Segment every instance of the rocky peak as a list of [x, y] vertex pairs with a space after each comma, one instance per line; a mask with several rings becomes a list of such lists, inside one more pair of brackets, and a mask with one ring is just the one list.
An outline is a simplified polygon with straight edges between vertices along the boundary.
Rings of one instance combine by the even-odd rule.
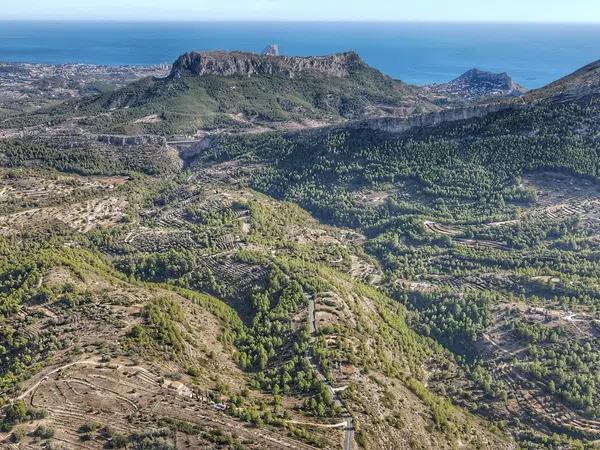
[[296, 57], [265, 55], [259, 55], [254, 53], [215, 51], [210, 52], [190, 52], [180, 56], [173, 66], [170, 77], [179, 78], [186, 75], [199, 76], [210, 75], [235, 76], [282, 75], [290, 78], [294, 78], [304, 73], [314, 73], [341, 78], [347, 77], [356, 69], [365, 64], [354, 51], [327, 56], [311, 57]]
[[263, 50], [262, 55], [269, 56], [280, 56], [280, 50], [278, 45], [276, 44], [270, 44]]
[[502, 73], [495, 73], [484, 71], [477, 69], [471, 69], [450, 83], [450, 84], [461, 85], [473, 89], [478, 89], [492, 93], [496, 92], [506, 94], [520, 95], [528, 90], [526, 89], [515, 82], [506, 72]]
[[484, 71], [477, 69], [471, 69], [455, 79], [447, 83], [430, 86], [430, 90], [436, 94], [446, 96], [457, 96], [465, 100], [472, 100], [487, 97], [496, 97], [519, 96], [527, 92], [527, 89], [518, 84], [506, 73], [495, 73]]

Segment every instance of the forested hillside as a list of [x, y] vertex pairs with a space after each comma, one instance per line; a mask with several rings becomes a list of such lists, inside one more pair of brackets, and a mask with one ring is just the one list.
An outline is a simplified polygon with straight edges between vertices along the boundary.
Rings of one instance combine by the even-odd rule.
[[[12, 117], [3, 121], [4, 127], [38, 124], [50, 121], [65, 121], [77, 117], [77, 124], [96, 131], [117, 133], [192, 134], [199, 130], [274, 128], [294, 128], [342, 122], [346, 120], [384, 115], [401, 116], [438, 110], [418, 88], [391, 79], [366, 64], [353, 52], [322, 58], [307, 70], [301, 65], [311, 63], [310, 58], [291, 59], [290, 68], [273, 73], [272, 66], [276, 58], [242, 53], [234, 54], [237, 59], [231, 63], [228, 53], [215, 52], [207, 55], [211, 60], [211, 69], [196, 73], [178, 66], [182, 58], [175, 63], [171, 76], [162, 78], [148, 77], [116, 90], [83, 101], [79, 99], [29, 114]], [[230, 67], [243, 68], [229, 71]], [[252, 64], [259, 65], [251, 70]]]
[[382, 131], [373, 117], [392, 122], [437, 109], [422, 90], [395, 81], [367, 66], [353, 53], [316, 58], [294, 58], [220, 52], [183, 55], [166, 78], [148, 78], [104, 94], [0, 119], [0, 444], [3, 448], [258, 449], [595, 449], [600, 438], [600, 139], [600, 105], [593, 65], [547, 88], [519, 97], [459, 101], [471, 111], [446, 109], [453, 121], [432, 120], [428, 126], [398, 127], [395, 133]]
[[[487, 407], [477, 406], [482, 412], [507, 410], [510, 417], [520, 416], [531, 425], [597, 437], [600, 409], [599, 382], [594, 369], [598, 362], [598, 302], [600, 295], [598, 256], [600, 150], [596, 125], [600, 106], [596, 95], [573, 102], [542, 104], [533, 107], [499, 112], [482, 118], [438, 127], [415, 129], [399, 135], [352, 127], [297, 133], [223, 138], [197, 162], [198, 168], [210, 160], [219, 165], [234, 159], [239, 166], [251, 164], [251, 185], [275, 197], [298, 203], [326, 222], [361, 230], [368, 238], [364, 248], [382, 264], [385, 273], [380, 287], [415, 312], [414, 329], [434, 338], [465, 361], [476, 381], [483, 383]], [[577, 419], [561, 418], [569, 410], [576, 411]]]
[[[263, 168], [254, 174], [253, 182], [255, 186], [273, 195], [298, 202], [326, 220], [341, 224], [363, 227], [376, 225], [408, 206], [393, 202], [357, 207], [351, 200], [352, 192], [365, 188], [374, 189], [387, 184], [403, 183], [414, 184], [415, 194], [437, 198], [434, 203], [450, 202], [445, 213], [456, 219], [469, 220], [472, 208], [477, 208], [487, 215], [501, 215], [508, 202], [524, 202], [530, 200], [531, 194], [518, 184], [518, 178], [526, 173], [541, 170], [561, 170], [575, 175], [594, 178], [600, 175], [600, 143], [595, 129], [600, 113], [599, 97], [590, 97], [574, 103], [499, 112], [479, 119], [431, 128], [414, 129], [400, 135], [367, 129], [339, 128], [290, 134], [263, 134], [255, 136], [223, 137], [203, 158], [221, 160], [241, 157], [261, 164]], [[457, 201], [468, 204], [467, 199], [477, 204], [453, 206]], [[413, 209], [425, 205], [411, 205]]]

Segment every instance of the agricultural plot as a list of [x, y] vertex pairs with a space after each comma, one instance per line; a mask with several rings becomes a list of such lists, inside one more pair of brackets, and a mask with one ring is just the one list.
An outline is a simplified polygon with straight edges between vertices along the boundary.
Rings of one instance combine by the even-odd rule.
[[[141, 366], [126, 358], [120, 358], [106, 363], [97, 358], [88, 358], [75, 361], [52, 369], [22, 398], [29, 407], [46, 410], [47, 417], [37, 422], [20, 427], [21, 431], [33, 435], [40, 426], [53, 431], [51, 441], [69, 448], [100, 449], [109, 446], [118, 439], [128, 441], [133, 436], [169, 443], [178, 449], [189, 448], [194, 444], [201, 447], [213, 445], [220, 437], [229, 439], [233, 442], [243, 442], [251, 449], [277, 449], [284, 448], [310, 450], [314, 447], [266, 429], [261, 430], [244, 426], [217, 409], [216, 404], [204, 391], [189, 387], [178, 381], [165, 380], [158, 369]], [[232, 434], [222, 430], [235, 430]]]
[[[546, 427], [547, 430], [560, 429], [569, 429], [594, 439], [600, 437], [600, 420], [577, 411], [565, 400], [549, 394], [546, 380], [538, 378], [531, 373], [529, 362], [532, 358], [531, 349], [528, 342], [514, 325], [515, 321], [519, 323], [526, 323], [528, 327], [540, 327], [563, 334], [562, 341], [580, 342], [584, 346], [587, 342], [594, 343], [600, 336], [599, 320], [597, 316], [529, 306], [525, 305], [502, 304], [495, 307], [494, 316], [494, 325], [486, 330], [483, 336], [482, 345], [490, 356], [490, 372], [496, 380], [502, 383], [508, 391], [508, 401], [506, 405], [510, 413], [536, 426]], [[558, 344], [542, 341], [539, 346], [549, 349]]]
[[141, 252], [164, 252], [171, 249], [180, 250], [194, 248], [202, 248], [201, 244], [194, 240], [192, 233], [186, 230], [181, 231], [177, 231], [161, 229], [141, 228], [129, 233], [124, 238], [123, 242]]
[[556, 218], [571, 215], [580, 215], [586, 218], [597, 218], [600, 211], [600, 192], [597, 185], [593, 181], [555, 172], [541, 172], [522, 177], [522, 185], [526, 188], [535, 191], [534, 210], [541, 210], [547, 213], [550, 218]]
[[383, 278], [383, 274], [380, 268], [373, 263], [362, 259], [355, 255], [351, 255], [350, 275], [356, 279], [367, 284], [376, 285], [380, 284]]
[[111, 227], [122, 221], [125, 217], [125, 211], [128, 205], [126, 200], [116, 197], [105, 197], [89, 200], [81, 203], [67, 204], [55, 207], [35, 208], [0, 216], [0, 232], [5, 235], [30, 230], [32, 226], [39, 225], [39, 226], [57, 221], [83, 234], [97, 227]]
[[466, 236], [476, 234], [506, 234], [515, 227], [525, 224], [529, 226], [554, 224], [558, 224], [575, 220], [579, 221], [578, 228], [584, 232], [592, 242], [600, 230], [600, 192], [597, 186], [592, 181], [554, 172], [543, 172], [529, 175], [522, 177], [521, 188], [533, 193], [533, 200], [528, 204], [519, 206], [516, 219], [473, 225], [463, 225], [445, 224], [428, 220], [423, 222], [424, 229], [430, 233], [448, 237], [457, 244], [477, 248], [485, 248], [501, 250], [510, 250], [510, 243]]
[[0, 229], [2, 234], [7, 235], [33, 230], [37, 227], [43, 227], [53, 224], [61, 224], [78, 232], [85, 233], [95, 228], [104, 227], [112, 227], [125, 219], [128, 203], [119, 191], [128, 181], [128, 177], [84, 177], [73, 175], [64, 175], [54, 172], [32, 171], [25, 170], [21, 171], [4, 171], [0, 191]]
[[226, 296], [232, 298], [238, 296], [247, 294], [255, 284], [259, 283], [265, 274], [264, 268], [259, 265], [251, 264], [236, 260], [234, 256], [226, 254], [221, 254], [204, 258], [201, 263], [206, 270], [210, 271], [217, 279], [222, 280], [222, 284], [226, 287]]
[[46, 176], [36, 176], [34, 172], [29, 176], [25, 173], [13, 172], [5, 172], [0, 189], [0, 206], [7, 208], [31, 204], [38, 206], [44, 206], [62, 202], [67, 198], [95, 195], [100, 195], [113, 192], [120, 186], [124, 185], [127, 181], [127, 177], [84, 177], [57, 175], [53, 173], [54, 177]]

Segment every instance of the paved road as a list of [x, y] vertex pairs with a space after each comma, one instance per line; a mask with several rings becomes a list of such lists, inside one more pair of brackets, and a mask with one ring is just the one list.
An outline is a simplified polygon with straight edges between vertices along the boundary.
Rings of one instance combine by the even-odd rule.
[[166, 140], [167, 144], [192, 144], [204, 142], [208, 138], [216, 136], [213, 134], [205, 134], [207, 135], [193, 137], [173, 136], [169, 139]]
[[353, 426], [352, 419], [351, 417], [347, 419], [346, 424], [344, 443], [344, 450], [351, 450], [353, 446], [354, 436], [354, 431]]
[[[353, 419], [350, 415], [344, 403], [339, 396], [338, 393], [328, 381], [315, 362], [312, 354], [313, 346], [311, 345], [306, 356], [307, 360], [316, 373], [319, 380], [324, 383], [332, 395], [335, 403], [343, 412], [346, 422], [344, 440], [344, 450], [352, 450], [354, 439]], [[308, 300], [308, 319], [309, 331], [311, 336], [310, 340], [312, 344], [315, 344], [317, 327], [316, 325], [315, 302], [313, 298], [305, 295]]]

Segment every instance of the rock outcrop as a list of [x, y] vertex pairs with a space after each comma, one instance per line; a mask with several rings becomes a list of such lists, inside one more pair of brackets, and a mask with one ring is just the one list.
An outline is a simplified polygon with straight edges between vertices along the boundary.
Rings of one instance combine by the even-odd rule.
[[447, 109], [437, 112], [415, 115], [403, 118], [385, 117], [370, 119], [359, 121], [349, 124], [351, 128], [378, 130], [394, 133], [401, 133], [414, 128], [425, 127], [434, 127], [444, 123], [455, 122], [483, 117], [487, 115], [506, 110], [513, 110], [525, 107], [524, 105], [511, 102], [497, 102], [484, 105]]
[[152, 146], [165, 147], [167, 143], [165, 138], [160, 136], [152, 135], [126, 136], [128, 135], [97, 135], [97, 141], [106, 144], [119, 147], [134, 146]]
[[280, 50], [278, 45], [276, 44], [270, 44], [263, 50], [262, 55], [269, 56], [280, 56]]
[[236, 52], [213, 51], [211, 52], [190, 52], [180, 56], [173, 66], [170, 77], [177, 78], [188, 75], [199, 76], [209, 75], [230, 76], [278, 75], [291, 78], [295, 78], [302, 74], [310, 73], [324, 75], [332, 77], [343, 78], [347, 77], [357, 68], [365, 65], [355, 52], [342, 53], [329, 56], [311, 57], [295, 57], [260, 55], [252, 53]]
[[464, 100], [469, 101], [489, 97], [513, 97], [520, 96], [527, 92], [527, 89], [517, 83], [506, 73], [495, 73], [483, 71], [476, 69], [471, 69], [463, 74], [459, 77], [447, 83], [434, 85], [428, 87], [432, 93], [440, 96], [455, 97], [459, 97]]

